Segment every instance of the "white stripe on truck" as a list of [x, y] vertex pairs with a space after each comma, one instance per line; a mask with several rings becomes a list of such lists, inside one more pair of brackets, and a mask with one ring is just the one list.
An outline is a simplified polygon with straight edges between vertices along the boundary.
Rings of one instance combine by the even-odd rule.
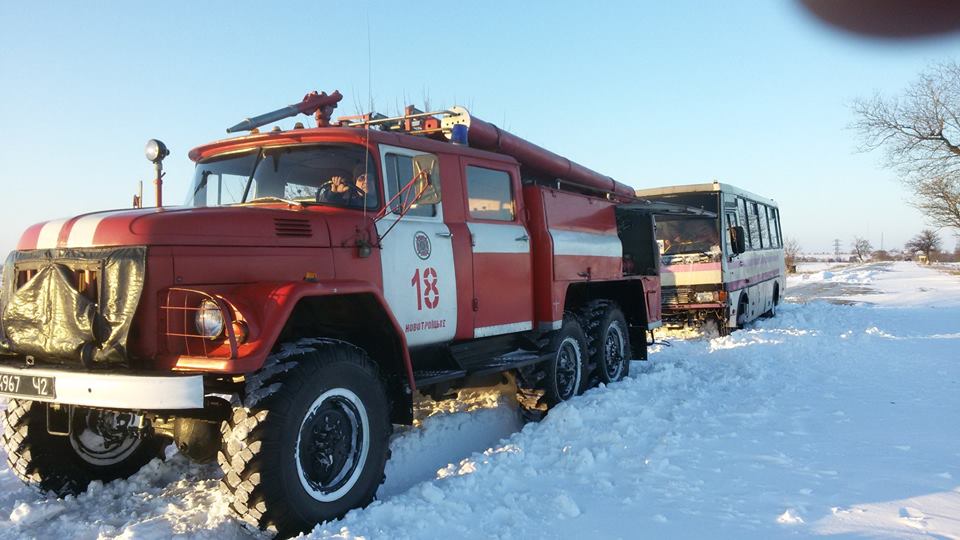
[[527, 233], [523, 226], [510, 223], [498, 224], [469, 222], [468, 226], [471, 233], [474, 253], [530, 253], [530, 241]]
[[593, 256], [611, 257], [622, 258], [622, 244], [617, 234], [608, 234], [592, 233], [554, 229], [550, 229], [550, 233], [553, 239], [554, 255]]
[[67, 243], [67, 247], [90, 247], [94, 246], [94, 235], [99, 225], [108, 214], [101, 213], [84, 216], [75, 221], [70, 231]]
[[47, 249], [56, 248], [59, 236], [63, 226], [70, 218], [65, 218], [63, 219], [53, 220], [46, 223], [42, 226], [37, 242], [36, 249]]

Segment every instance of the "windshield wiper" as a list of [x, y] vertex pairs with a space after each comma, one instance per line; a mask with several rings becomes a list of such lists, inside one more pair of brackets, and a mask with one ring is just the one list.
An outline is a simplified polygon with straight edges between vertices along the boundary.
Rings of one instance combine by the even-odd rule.
[[304, 201], [298, 201], [279, 197], [271, 196], [264, 196], [262, 197], [258, 197], [249, 201], [246, 201], [242, 204], [251, 204], [259, 202], [283, 202], [292, 205], [304, 207]]
[[257, 153], [257, 157], [250, 172], [249, 176], [245, 185], [243, 193], [241, 199], [241, 201], [245, 203], [251, 187], [257, 169], [265, 153], [262, 147], [260, 147]]

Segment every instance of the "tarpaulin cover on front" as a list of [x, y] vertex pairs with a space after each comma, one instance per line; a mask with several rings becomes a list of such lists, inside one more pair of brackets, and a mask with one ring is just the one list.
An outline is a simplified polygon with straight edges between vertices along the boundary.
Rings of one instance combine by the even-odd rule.
[[[127, 361], [127, 340], [133, 316], [139, 301], [145, 278], [146, 248], [141, 246], [117, 248], [71, 248], [12, 252], [3, 266], [3, 284], [0, 293], [0, 334], [11, 351], [49, 361], [80, 362], [84, 347], [93, 353], [89, 358], [96, 363], [119, 363]], [[97, 286], [93, 301], [78, 290], [75, 270], [95, 269]], [[18, 288], [18, 273], [28, 268], [36, 272]]]

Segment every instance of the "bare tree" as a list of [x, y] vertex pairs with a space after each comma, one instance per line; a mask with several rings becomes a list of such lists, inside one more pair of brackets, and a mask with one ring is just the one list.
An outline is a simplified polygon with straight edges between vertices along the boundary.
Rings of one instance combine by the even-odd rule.
[[800, 254], [802, 248], [797, 239], [787, 237], [789, 238], [785, 238], [783, 249], [784, 249], [785, 262], [788, 268], [788, 271], [796, 264], [798, 255]]
[[916, 198], [911, 204], [925, 214], [933, 224], [943, 227], [955, 227], [960, 229], [960, 175], [952, 177], [938, 176], [923, 182], [911, 182]]
[[868, 99], [855, 100], [852, 107], [858, 118], [852, 125], [860, 134], [863, 141], [861, 151], [885, 150], [887, 166], [898, 170], [902, 182], [915, 194], [911, 204], [924, 213], [934, 225], [960, 228], [960, 64], [953, 60], [932, 66], [926, 71], [898, 97], [886, 98], [878, 94]]
[[855, 237], [851, 245], [851, 246], [859, 262], [863, 262], [869, 258], [873, 248], [869, 241], [860, 237]]
[[942, 248], [941, 240], [935, 231], [930, 229], [925, 229], [905, 244], [905, 249], [912, 253], [918, 252], [922, 252], [929, 260], [931, 252], [938, 251]]

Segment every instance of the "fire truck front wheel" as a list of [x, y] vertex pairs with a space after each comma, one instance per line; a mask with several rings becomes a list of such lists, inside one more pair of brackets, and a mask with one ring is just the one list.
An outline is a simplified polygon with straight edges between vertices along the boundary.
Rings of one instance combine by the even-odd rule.
[[69, 435], [54, 435], [48, 432], [46, 407], [45, 403], [11, 399], [2, 413], [4, 423], [2, 441], [10, 468], [18, 478], [27, 484], [35, 486], [44, 491], [53, 491], [61, 496], [82, 493], [91, 481], [98, 480], [105, 482], [130, 476], [153, 459], [161, 457], [169, 439], [150, 432], [133, 433], [124, 424], [124, 414], [76, 407], [70, 417]]
[[298, 344], [296, 354], [275, 356], [258, 372], [248, 377], [242, 403], [223, 426], [224, 441], [222, 450], [218, 456], [224, 475], [221, 486], [232, 499], [231, 508], [240, 519], [259, 529], [275, 528], [283, 537], [309, 531], [317, 523], [341, 517], [349, 510], [369, 504], [383, 480], [385, 463], [389, 455], [388, 439], [392, 430], [388, 399], [375, 365], [361, 349], [342, 342], [321, 341], [306, 348]]
[[550, 349], [554, 353], [545, 366], [545, 375], [543, 379], [544, 389], [543, 399], [549, 408], [575, 397], [581, 388], [587, 351], [586, 340], [582, 327], [575, 316], [569, 315], [564, 318], [561, 329], [552, 337]]

